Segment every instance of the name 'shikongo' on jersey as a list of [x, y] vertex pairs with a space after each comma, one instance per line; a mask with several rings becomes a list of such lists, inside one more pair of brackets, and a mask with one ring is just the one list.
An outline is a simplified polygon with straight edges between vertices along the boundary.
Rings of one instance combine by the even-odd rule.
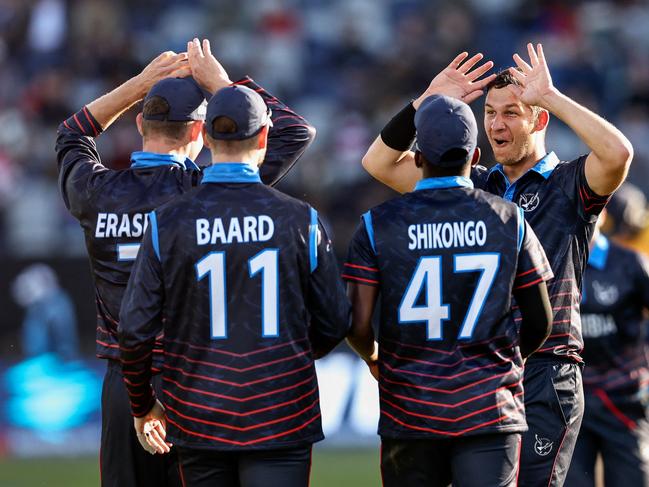
[[474, 188], [468, 178], [433, 178], [422, 180], [414, 191], [380, 205], [365, 214], [352, 240], [343, 276], [347, 281], [380, 287], [380, 414], [379, 434], [386, 437], [403, 438], [449, 437], [496, 432], [518, 432], [526, 429], [523, 407], [522, 368], [518, 330], [511, 311], [511, 291], [535, 285], [553, 276], [542, 248], [520, 209], [501, 198]]
[[589, 245], [598, 215], [607, 203], [609, 196], [598, 196], [588, 185], [585, 174], [586, 155], [569, 162], [561, 162], [552, 151], [511, 185], [499, 164], [489, 170], [480, 166], [474, 168], [471, 177], [477, 187], [515, 203], [524, 210], [525, 217], [537, 235], [550, 262], [554, 277], [547, 285], [553, 310], [553, 322], [551, 334], [542, 348], [531, 356], [530, 360], [537, 358], [556, 358], [578, 362], [582, 361], [580, 354], [583, 348], [579, 310], [581, 280], [588, 259]]
[[120, 328], [121, 359], [134, 416], [147, 413], [155, 396], [149, 384], [153, 340], [164, 328], [163, 402], [166, 408], [169, 442], [186, 447], [220, 449], [263, 449], [310, 444], [323, 438], [320, 416], [319, 396], [312, 352], [329, 350], [347, 335], [350, 309], [332, 247], [315, 211], [309, 205], [259, 183], [239, 164], [218, 164], [206, 169], [201, 186], [154, 211], [123, 300]]
[[582, 328], [585, 345], [583, 356], [586, 364], [583, 375], [585, 391], [599, 395], [606, 394], [610, 400], [618, 404], [639, 403], [649, 383], [649, 367], [646, 338], [647, 324], [645, 313], [649, 306], [649, 264], [643, 255], [619, 246], [600, 234], [593, 245], [584, 278], [581, 308]]
[[[56, 146], [59, 174], [59, 185], [66, 206], [82, 227], [90, 260], [97, 307], [96, 353], [99, 358], [120, 359], [117, 337], [118, 317], [123, 295], [143, 235], [148, 224], [148, 213], [162, 204], [191, 189], [200, 182], [201, 172], [191, 161], [166, 155], [135, 152], [131, 168], [119, 171], [110, 169], [103, 165], [94, 139], [102, 133], [102, 128], [85, 106], [59, 126]], [[272, 111], [273, 126], [269, 133], [267, 154], [261, 170], [262, 181], [273, 185], [282, 178], [302, 154], [314, 138], [315, 130], [305, 120], [259, 86], [251, 79], [247, 77], [237, 82], [258, 92]]]

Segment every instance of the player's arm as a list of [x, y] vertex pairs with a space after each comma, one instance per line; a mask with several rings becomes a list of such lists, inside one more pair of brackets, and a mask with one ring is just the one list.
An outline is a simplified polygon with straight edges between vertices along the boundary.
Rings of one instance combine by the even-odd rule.
[[150, 384], [151, 375], [152, 355], [156, 336], [163, 331], [162, 316], [164, 290], [161, 265], [157, 243], [157, 225], [150, 215], [150, 223], [145, 234], [126, 289], [121, 308], [118, 334], [123, 375], [131, 405], [132, 415], [137, 418], [146, 416], [154, 406], [156, 399], [154, 391]]
[[546, 283], [542, 280], [540, 283], [514, 291], [514, 296], [518, 305], [522, 318], [522, 324], [520, 330], [520, 347], [521, 355], [526, 358], [541, 347], [550, 334], [552, 326], [552, 310], [548, 295]]
[[629, 140], [614, 126], [602, 118], [563, 94], [553, 86], [541, 44], [537, 44], [536, 50], [531, 43], [527, 46], [530, 59], [529, 64], [516, 53], [514, 59], [520, 71], [513, 68], [509, 70], [523, 86], [519, 87], [512, 85], [508, 87], [526, 104], [540, 106], [556, 116], [573, 130], [591, 151], [586, 160], [585, 173], [589, 187], [598, 195], [609, 195], [617, 189], [625, 179], [633, 157], [633, 149]]
[[186, 55], [165, 52], [152, 61], [141, 73], [127, 81], [114, 90], [85, 106], [59, 125], [57, 134], [56, 147], [59, 175], [59, 184], [64, 201], [68, 209], [77, 217], [81, 208], [98, 187], [107, 169], [101, 162], [94, 139], [125, 111], [144, 96], [153, 84], [161, 79], [174, 75], [189, 75]]
[[375, 367], [378, 361], [378, 347], [372, 325], [372, 318], [379, 292], [379, 287], [368, 285], [349, 280], [347, 287], [347, 293], [352, 305], [352, 317], [350, 329], [346, 338], [347, 342], [350, 346], [371, 368]]
[[540, 348], [550, 334], [552, 326], [553, 315], [546, 284], [553, 276], [549, 262], [541, 245], [532, 229], [524, 219], [522, 210], [517, 209], [519, 226], [519, 251], [517, 265], [517, 271], [514, 282], [513, 294], [519, 307], [522, 318], [520, 330], [520, 345], [521, 355], [525, 358]]
[[343, 340], [348, 331], [350, 318], [350, 306], [339, 274], [339, 270], [332, 244], [327, 235], [324, 228], [319, 222], [315, 210], [311, 209], [311, 223], [309, 229], [309, 261], [310, 271], [306, 296], [306, 303], [311, 319], [309, 330], [309, 336], [313, 352], [314, 358], [322, 358]]
[[376, 250], [374, 245], [372, 232], [367, 230], [371, 225], [371, 212], [367, 212], [364, 216], [353, 236], [350, 245], [342, 276], [347, 282], [347, 292], [352, 304], [352, 323], [347, 338], [347, 342], [362, 359], [369, 365], [373, 375], [377, 376], [378, 347], [372, 325], [372, 318], [380, 288], [379, 271]]
[[193, 77], [203, 88], [213, 94], [221, 88], [233, 84], [241, 84], [259, 93], [271, 111], [271, 118], [273, 125], [269, 131], [267, 149], [264, 162], [260, 168], [260, 175], [263, 182], [272, 186], [276, 184], [284, 177], [314, 140], [316, 131], [303, 117], [292, 110], [249, 77], [244, 78], [232, 83], [223, 67], [211, 53], [209, 40], [205, 39], [200, 44], [197, 38], [188, 44], [188, 53]]
[[409, 150], [415, 138], [414, 116], [416, 111], [424, 100], [432, 95], [444, 95], [458, 98], [469, 104], [483, 95], [483, 90], [495, 75], [479, 79], [493, 67], [493, 62], [489, 61], [476, 67], [483, 57], [481, 53], [467, 59], [468, 53], [464, 52], [460, 54], [443, 70], [433, 79], [428, 87], [419, 97], [409, 104], [390, 120], [369, 148], [362, 160], [363, 167], [375, 178], [400, 193], [412, 191], [415, 185], [422, 177], [421, 169], [416, 167], [413, 152]]

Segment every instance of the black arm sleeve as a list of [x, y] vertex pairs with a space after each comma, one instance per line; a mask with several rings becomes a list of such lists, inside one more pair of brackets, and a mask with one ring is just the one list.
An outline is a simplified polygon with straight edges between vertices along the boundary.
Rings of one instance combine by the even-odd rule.
[[56, 148], [59, 176], [59, 187], [66, 206], [75, 217], [79, 218], [81, 210], [87, 201], [101, 184], [103, 177], [111, 171], [101, 163], [94, 138], [101, 133], [101, 127], [85, 106], [58, 126]]
[[273, 124], [269, 132], [267, 150], [264, 162], [260, 168], [260, 175], [263, 182], [268, 185], [273, 186], [279, 182], [288, 172], [302, 155], [315, 138], [316, 129], [302, 117], [288, 107], [281, 101], [270, 94], [250, 78], [248, 77], [236, 82], [254, 90], [260, 94], [272, 112], [271, 117]]
[[551, 332], [552, 324], [552, 308], [549, 299], [546, 283], [542, 281], [537, 284], [515, 290], [513, 294], [520, 309], [522, 320], [522, 324], [520, 330], [520, 347], [521, 355], [525, 358], [541, 347]]
[[326, 234], [322, 225], [318, 222], [318, 229], [320, 237], [317, 246], [317, 267], [311, 272], [308, 285], [307, 305], [311, 318], [309, 335], [315, 358], [320, 358], [328, 353], [346, 337], [349, 328], [351, 312], [351, 306], [341, 279], [332, 244]]

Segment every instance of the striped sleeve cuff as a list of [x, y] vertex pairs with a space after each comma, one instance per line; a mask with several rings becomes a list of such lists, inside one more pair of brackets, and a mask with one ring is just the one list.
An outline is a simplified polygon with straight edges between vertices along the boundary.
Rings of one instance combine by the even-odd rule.
[[85, 105], [83, 108], [64, 121], [63, 124], [68, 130], [82, 134], [91, 137], [96, 137], [103, 132], [101, 126], [87, 108]]
[[344, 268], [342, 276], [343, 279], [349, 282], [354, 282], [373, 286], [377, 286], [380, 284], [379, 277], [379, 269], [377, 268], [360, 265], [347, 262], [344, 264]]

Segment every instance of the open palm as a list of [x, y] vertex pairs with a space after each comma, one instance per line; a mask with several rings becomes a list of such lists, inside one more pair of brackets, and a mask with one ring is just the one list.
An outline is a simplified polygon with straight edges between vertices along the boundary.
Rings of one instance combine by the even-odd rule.
[[522, 102], [531, 105], [543, 106], [543, 102], [546, 96], [552, 92], [554, 88], [541, 44], [537, 44], [536, 51], [532, 44], [528, 42], [527, 47], [530, 59], [529, 63], [522, 59], [518, 54], [514, 54], [513, 58], [518, 68], [510, 68], [509, 71], [520, 83], [520, 87], [510, 85], [510, 89], [520, 98]]
[[460, 99], [466, 103], [470, 103], [478, 98], [483, 94], [483, 90], [487, 85], [495, 76], [493, 74], [485, 78], [479, 79], [483, 75], [493, 67], [493, 62], [489, 61], [473, 69], [483, 56], [480, 52], [467, 60], [468, 52], [463, 52], [456, 57], [452, 62], [433, 79], [425, 92], [412, 103], [416, 110], [422, 102], [431, 95], [443, 95]]

